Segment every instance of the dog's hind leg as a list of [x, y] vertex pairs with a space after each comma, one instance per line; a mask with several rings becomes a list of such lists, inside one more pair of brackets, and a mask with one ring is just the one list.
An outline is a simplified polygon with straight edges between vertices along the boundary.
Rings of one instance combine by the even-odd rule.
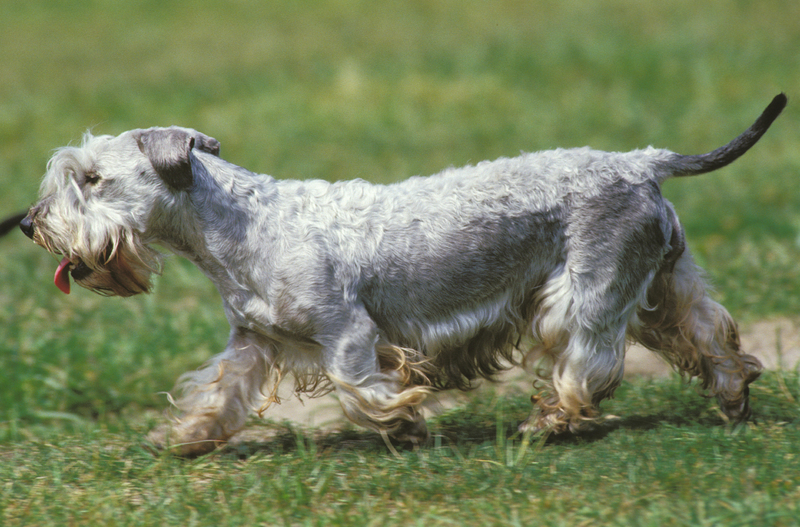
[[543, 300], [541, 306], [544, 312], [535, 323], [534, 333], [541, 345], [532, 353], [538, 356], [545, 355], [552, 366], [552, 372], [545, 375], [548, 386], [545, 393], [532, 396], [535, 407], [530, 417], [519, 426], [521, 431], [539, 431], [546, 430], [558, 433], [569, 430], [575, 432], [586, 428], [599, 414], [599, 403], [604, 399], [611, 396], [622, 379], [624, 359], [624, 338], [627, 319], [632, 309], [591, 314], [577, 300], [581, 295], [575, 292], [569, 272], [552, 279], [544, 291], [552, 296]]
[[424, 418], [417, 408], [431, 390], [426, 386], [417, 384], [422, 375], [404, 373], [405, 357], [398, 355], [398, 360], [391, 359], [388, 348], [392, 348], [394, 353], [403, 354], [405, 350], [390, 346], [379, 338], [377, 327], [363, 307], [357, 306], [351, 311], [340, 335], [323, 344], [326, 374], [333, 384], [345, 414], [354, 423], [369, 429], [388, 434], [399, 440], [417, 443], [427, 441], [428, 433]]
[[724, 414], [733, 422], [745, 421], [750, 414], [748, 385], [760, 375], [763, 367], [758, 359], [741, 351], [737, 326], [725, 308], [710, 298], [700, 271], [687, 249], [677, 260], [673, 268], [662, 269], [650, 286], [647, 296], [647, 308], [639, 309], [636, 323], [630, 326], [630, 336], [648, 348], [658, 353], [683, 374], [700, 377], [703, 388], [711, 395], [716, 396]]
[[262, 407], [267, 400], [265, 385], [275, 371], [272, 367], [274, 358], [271, 342], [263, 336], [241, 328], [237, 328], [232, 331], [226, 350], [213, 358], [197, 371], [186, 373], [179, 379], [178, 386], [181, 395], [173, 402], [179, 413], [171, 422], [156, 428], [148, 436], [148, 440], [159, 449], [168, 448], [178, 454], [189, 456], [199, 455], [212, 451], [243, 427], [248, 415]]
[[540, 408], [520, 427], [524, 430], [548, 429], [558, 432], [583, 428], [598, 416], [600, 402], [612, 395], [622, 379], [627, 325], [644, 299], [648, 287], [668, 250], [665, 231], [670, 228], [657, 186], [648, 184], [632, 185], [622, 182], [600, 195], [578, 203], [569, 227], [570, 238], [564, 264], [552, 274], [539, 293], [532, 334], [553, 364], [551, 394], [532, 399]]

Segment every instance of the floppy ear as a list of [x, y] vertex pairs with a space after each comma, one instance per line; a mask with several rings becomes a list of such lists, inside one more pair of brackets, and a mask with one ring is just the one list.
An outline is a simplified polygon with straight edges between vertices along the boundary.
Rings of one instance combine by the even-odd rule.
[[134, 135], [140, 150], [148, 159], [156, 172], [166, 184], [175, 190], [185, 190], [193, 184], [193, 177], [191, 163], [192, 149], [196, 148], [215, 155], [219, 155], [219, 142], [215, 139], [195, 131], [172, 127], [174, 128], [155, 128], [141, 131]]
[[201, 133], [194, 131], [194, 135], [195, 143], [194, 148], [211, 154], [218, 157], [220, 153], [220, 142], [214, 138]]

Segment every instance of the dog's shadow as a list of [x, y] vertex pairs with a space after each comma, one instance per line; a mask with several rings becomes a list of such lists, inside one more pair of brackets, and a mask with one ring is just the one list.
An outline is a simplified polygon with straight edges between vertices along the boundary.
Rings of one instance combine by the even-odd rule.
[[[243, 460], [258, 454], [278, 455], [290, 453], [313, 452], [340, 452], [355, 451], [370, 452], [383, 451], [390, 452], [384, 439], [379, 433], [351, 428], [335, 430], [317, 430], [300, 428], [288, 422], [278, 423], [267, 422], [252, 429], [243, 437], [234, 437], [230, 442], [214, 453], [225, 456], [233, 456]], [[401, 451], [414, 446], [392, 442], [392, 448]]]
[[[517, 429], [519, 421], [511, 420], [507, 422], [435, 421], [431, 423], [431, 439], [425, 445], [414, 445], [395, 441], [374, 432], [351, 428], [319, 431], [299, 428], [288, 422], [262, 424], [256, 427], [257, 432], [232, 441], [214, 454], [245, 459], [260, 454], [279, 454], [309, 452], [383, 452], [389, 455], [410, 451], [451, 445], [461, 447], [497, 441], [498, 437], [511, 441], [521, 440], [523, 436]], [[724, 422], [718, 417], [698, 413], [680, 414], [664, 412], [642, 415], [633, 415], [622, 418], [608, 419], [579, 434], [567, 433], [546, 435], [544, 446], [555, 445], [586, 444], [604, 440], [610, 435], [619, 431], [647, 431], [665, 427], [673, 428], [701, 424], [707, 426], [725, 426]]]

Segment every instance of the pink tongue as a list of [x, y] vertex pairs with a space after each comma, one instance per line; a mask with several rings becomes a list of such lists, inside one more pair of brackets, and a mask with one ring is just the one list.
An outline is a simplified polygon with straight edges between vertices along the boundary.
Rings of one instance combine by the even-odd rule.
[[54, 277], [54, 283], [60, 290], [66, 294], [70, 294], [70, 285], [69, 268], [71, 264], [70, 260], [66, 257], [64, 257], [59, 264]]

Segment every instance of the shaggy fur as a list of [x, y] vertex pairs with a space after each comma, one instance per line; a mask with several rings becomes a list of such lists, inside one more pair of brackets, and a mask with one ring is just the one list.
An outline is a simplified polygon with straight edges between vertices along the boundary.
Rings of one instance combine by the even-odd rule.
[[348, 418], [360, 425], [413, 442], [425, 441], [428, 433], [418, 405], [433, 391], [449, 388], [469, 389], [476, 378], [488, 377], [518, 361], [544, 377], [543, 392], [532, 397], [536, 407], [522, 430], [577, 431], [599, 416], [599, 402], [612, 395], [622, 377], [626, 339], [641, 342], [688, 376], [697, 376], [732, 422], [749, 416], [748, 386], [761, 372], [759, 360], [740, 351], [736, 326], [724, 308], [710, 298], [700, 271], [693, 262], [673, 206], [661, 196], [660, 186], [669, 177], [699, 174], [723, 167], [751, 148], [785, 107], [786, 97], [779, 94], [752, 127], [729, 144], [707, 155], [685, 156], [654, 148], [614, 154], [585, 148], [524, 154], [384, 186], [358, 180], [339, 182], [275, 180], [221, 160], [218, 141], [193, 130], [174, 127], [130, 131], [115, 137], [85, 135], [82, 146], [59, 149], [50, 161], [38, 201], [20, 226], [37, 244], [64, 257], [56, 275], [57, 285], [68, 292], [68, 270], [77, 284], [103, 294], [126, 296], [149, 291], [163, 260], [154, 243], [192, 261], [217, 285], [231, 329], [227, 348], [203, 367], [180, 378], [176, 420], [151, 432], [152, 443], [190, 455], [207, 452], [239, 430], [250, 412], [262, 413], [276, 400], [275, 389], [286, 372], [295, 375], [297, 391], [314, 395], [334, 388]]

